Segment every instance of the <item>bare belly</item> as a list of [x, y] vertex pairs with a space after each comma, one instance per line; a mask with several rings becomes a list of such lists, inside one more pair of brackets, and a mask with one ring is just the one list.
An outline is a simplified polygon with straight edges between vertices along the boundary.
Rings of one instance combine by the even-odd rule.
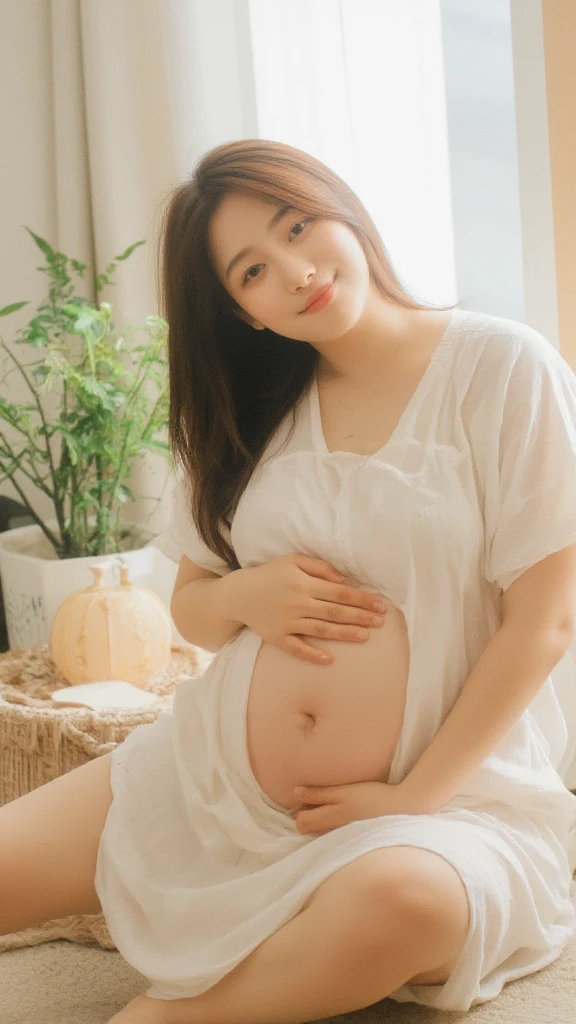
[[337, 785], [363, 781], [387, 781], [403, 722], [409, 666], [409, 643], [405, 619], [401, 611], [385, 598], [388, 608], [384, 625], [370, 630], [369, 639], [359, 643], [306, 637], [309, 644], [331, 651], [336, 661], [327, 666], [314, 665], [280, 651], [276, 646], [263, 642], [257, 655], [250, 685], [246, 717], [248, 755], [253, 773], [260, 787], [268, 797], [287, 810], [297, 805], [292, 789], [299, 785]]

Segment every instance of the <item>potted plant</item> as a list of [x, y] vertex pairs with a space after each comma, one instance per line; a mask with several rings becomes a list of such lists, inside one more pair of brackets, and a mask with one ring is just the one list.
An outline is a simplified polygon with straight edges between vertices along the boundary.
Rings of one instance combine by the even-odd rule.
[[[150, 579], [158, 552], [150, 543], [153, 537], [144, 526], [120, 522], [124, 504], [135, 497], [128, 484], [135, 461], [150, 451], [160, 451], [171, 461], [168, 443], [158, 436], [165, 429], [168, 415], [167, 354], [167, 322], [157, 316], [146, 316], [143, 324], [115, 328], [112, 305], [98, 300], [103, 287], [110, 283], [118, 262], [126, 260], [143, 241], [134, 243], [92, 281], [96, 302], [77, 294], [73, 276], [84, 278], [86, 265], [53, 249], [43, 238], [26, 228], [45, 258], [45, 265], [36, 269], [48, 276], [50, 290], [33, 317], [15, 336], [18, 352], [0, 336], [0, 484], [9, 479], [35, 524], [0, 533], [0, 569], [10, 647], [48, 643], [52, 621], [61, 602], [72, 592], [93, 582], [89, 567], [103, 556], [115, 556], [117, 576], [120, 562], [130, 565], [131, 579], [153, 587]], [[22, 486], [28, 480], [49, 498], [54, 515], [44, 520]], [[15, 372], [24, 383], [27, 402], [12, 401], [11, 377]], [[28, 304], [20, 301], [0, 309], [3, 318]], [[38, 357], [24, 362], [24, 346]]]

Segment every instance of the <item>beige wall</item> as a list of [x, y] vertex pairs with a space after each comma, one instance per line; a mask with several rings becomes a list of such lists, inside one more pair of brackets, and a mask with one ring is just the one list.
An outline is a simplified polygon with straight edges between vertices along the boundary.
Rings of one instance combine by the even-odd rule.
[[576, 52], [576, 3], [572, 0], [542, 0], [551, 171], [560, 348], [563, 356], [576, 372]]

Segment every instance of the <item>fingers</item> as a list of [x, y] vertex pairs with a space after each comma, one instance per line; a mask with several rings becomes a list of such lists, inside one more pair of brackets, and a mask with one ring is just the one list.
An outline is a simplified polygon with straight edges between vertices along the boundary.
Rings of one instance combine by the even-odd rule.
[[305, 642], [301, 635], [295, 634], [291, 634], [284, 644], [278, 646], [287, 653], [300, 659], [316, 665], [327, 665], [334, 663], [334, 657], [331, 653], [315, 647]]
[[365, 627], [353, 626], [326, 621], [326, 619], [310, 618], [305, 621], [307, 635], [320, 639], [329, 640], [342, 640], [350, 642], [364, 641], [367, 640], [370, 634]]
[[312, 576], [336, 582], [342, 582], [346, 577], [341, 573], [330, 563], [322, 559], [296, 552], [285, 557], [294, 563], [305, 572]]
[[383, 613], [387, 608], [387, 604], [380, 594], [370, 594], [365, 591], [348, 585], [339, 585], [334, 586], [329, 584], [327, 589], [331, 600], [335, 601], [339, 604], [362, 608]]
[[325, 610], [327, 606], [325, 602], [317, 602], [317, 608], [314, 615], [323, 617], [312, 617], [301, 620], [300, 629], [303, 625], [306, 633], [290, 634], [283, 644], [278, 644], [279, 648], [305, 661], [318, 665], [325, 665], [332, 664], [335, 660], [332, 652], [314, 647], [303, 638], [312, 637], [329, 641], [334, 640], [350, 642], [365, 642], [370, 636], [369, 628], [374, 628], [384, 625], [386, 619], [384, 615], [377, 621], [372, 618], [368, 628], [362, 625], [352, 625], [339, 621], [347, 610], [341, 609], [338, 613], [338, 620], [332, 622], [327, 619]]
[[312, 599], [313, 603], [312, 613], [314, 617], [324, 619], [338, 624], [355, 625], [359, 627], [369, 628], [384, 624], [386, 614], [362, 609], [357, 609], [331, 602]]

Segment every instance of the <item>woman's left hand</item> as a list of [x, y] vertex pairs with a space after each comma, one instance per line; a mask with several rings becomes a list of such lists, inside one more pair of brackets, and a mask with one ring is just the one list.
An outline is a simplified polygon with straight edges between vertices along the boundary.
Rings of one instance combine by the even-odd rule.
[[418, 809], [401, 784], [393, 785], [387, 783], [366, 781], [358, 783], [325, 787], [306, 787], [302, 794], [300, 788], [294, 790], [295, 798], [302, 802], [291, 814], [300, 833], [324, 834], [351, 822], [389, 815], [426, 813]]

